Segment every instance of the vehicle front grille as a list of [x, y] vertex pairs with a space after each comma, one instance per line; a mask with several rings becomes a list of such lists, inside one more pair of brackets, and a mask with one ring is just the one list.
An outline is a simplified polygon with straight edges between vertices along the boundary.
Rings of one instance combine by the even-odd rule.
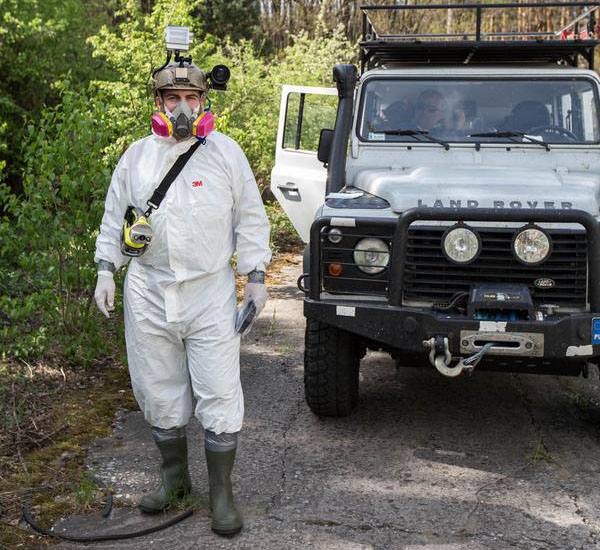
[[[548, 260], [537, 266], [528, 266], [521, 263], [513, 256], [511, 245], [516, 228], [476, 228], [481, 237], [482, 247], [480, 255], [473, 263], [463, 266], [452, 263], [442, 254], [441, 239], [447, 227], [434, 227], [415, 226], [409, 227], [402, 300], [447, 303], [456, 292], [468, 291], [470, 286], [477, 283], [524, 284], [529, 287], [534, 304], [553, 304], [572, 307], [585, 307], [587, 284], [587, 239], [584, 231], [548, 229], [554, 247]], [[554, 287], [541, 289], [534, 286], [534, 281], [541, 278], [550, 278], [556, 283]]]

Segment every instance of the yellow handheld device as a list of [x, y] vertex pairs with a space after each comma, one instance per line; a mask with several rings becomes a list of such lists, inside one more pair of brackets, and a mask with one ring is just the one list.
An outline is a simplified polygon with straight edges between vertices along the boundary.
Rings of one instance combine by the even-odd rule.
[[153, 234], [152, 229], [144, 212], [139, 208], [133, 206], [129, 206], [125, 214], [122, 232], [121, 233], [121, 252], [125, 255], [134, 257], [141, 256], [146, 250], [152, 239]]

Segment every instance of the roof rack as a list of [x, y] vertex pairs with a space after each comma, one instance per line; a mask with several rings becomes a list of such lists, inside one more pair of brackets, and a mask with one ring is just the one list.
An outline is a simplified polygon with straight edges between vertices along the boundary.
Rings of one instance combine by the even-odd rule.
[[[599, 43], [600, 27], [597, 23], [596, 11], [600, 6], [600, 2], [581, 2], [506, 3], [484, 4], [428, 4], [377, 6], [360, 6], [363, 13], [363, 39], [360, 43], [361, 71], [390, 63], [438, 63], [469, 64], [563, 62], [577, 67], [580, 55], [586, 60], [589, 68], [594, 69], [594, 49]], [[500, 9], [507, 10], [514, 20], [524, 20], [523, 10], [541, 10], [545, 8], [557, 8], [568, 9], [570, 17], [576, 16], [566, 25], [556, 31], [525, 30], [519, 29], [509, 32], [504, 29], [497, 30], [497, 18], [501, 17]], [[418, 26], [438, 27], [446, 22], [446, 32], [397, 32]], [[539, 15], [546, 12], [530, 11], [528, 16]], [[437, 23], [433, 13], [426, 10], [437, 10], [438, 18]], [[507, 11], [504, 12], [503, 25], [507, 19]]]

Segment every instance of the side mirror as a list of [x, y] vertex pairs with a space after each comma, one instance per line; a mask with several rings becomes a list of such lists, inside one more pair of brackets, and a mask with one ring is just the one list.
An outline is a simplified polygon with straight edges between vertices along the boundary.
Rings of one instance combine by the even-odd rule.
[[321, 129], [320, 134], [317, 153], [317, 157], [319, 161], [326, 165], [328, 164], [331, 152], [332, 145], [334, 133], [334, 130], [330, 129]]

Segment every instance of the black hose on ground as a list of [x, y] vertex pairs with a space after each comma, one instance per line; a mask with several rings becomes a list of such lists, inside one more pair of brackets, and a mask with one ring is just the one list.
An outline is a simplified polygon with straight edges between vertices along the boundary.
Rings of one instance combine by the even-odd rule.
[[[73, 542], [93, 542], [134, 538], [154, 533], [172, 526], [180, 522], [193, 514], [193, 510], [188, 510], [164, 523], [138, 531], [127, 533], [110, 534], [89, 536], [78, 536], [56, 533], [42, 527], [34, 521], [31, 515], [30, 506], [33, 492], [30, 488], [25, 491], [24, 500], [22, 511], [22, 518], [28, 524], [39, 534]], [[110, 514], [112, 507], [112, 494], [107, 490], [107, 496], [106, 503], [102, 511], [102, 516], [106, 517]], [[94, 479], [101, 488], [106, 488], [95, 477]]]

